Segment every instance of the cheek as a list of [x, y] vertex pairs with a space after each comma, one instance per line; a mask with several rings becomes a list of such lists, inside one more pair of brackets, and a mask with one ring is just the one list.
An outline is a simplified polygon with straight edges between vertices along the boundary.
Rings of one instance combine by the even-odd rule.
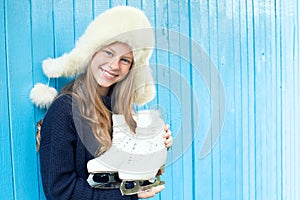
[[100, 79], [101, 81], [102, 71], [99, 66], [101, 65], [95, 65], [95, 63], [93, 64], [91, 63], [90, 67], [90, 71], [94, 79], [100, 84], [99, 81]]
[[124, 73], [128, 74], [130, 70], [130, 67], [128, 67], [124, 69]]
[[123, 68], [122, 69], [122, 76], [124, 77], [129, 73], [130, 69], [130, 67], [125, 67]]
[[100, 66], [105, 64], [106, 63], [110, 61], [104, 56], [103, 56], [101, 51], [99, 52], [95, 55], [91, 61], [91, 67], [95, 69], [96, 69]]
[[99, 70], [97, 66], [95, 65], [91, 65], [90, 68], [91, 71], [93, 76], [94, 76], [95, 79], [97, 75], [98, 72], [99, 74]]

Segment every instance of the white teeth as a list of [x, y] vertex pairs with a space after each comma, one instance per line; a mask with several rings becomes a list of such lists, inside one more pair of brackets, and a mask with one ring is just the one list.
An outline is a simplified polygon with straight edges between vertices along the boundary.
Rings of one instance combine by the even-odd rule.
[[114, 75], [113, 75], [106, 71], [104, 71], [104, 74], [107, 76], [111, 78], [114, 78], [116, 76]]

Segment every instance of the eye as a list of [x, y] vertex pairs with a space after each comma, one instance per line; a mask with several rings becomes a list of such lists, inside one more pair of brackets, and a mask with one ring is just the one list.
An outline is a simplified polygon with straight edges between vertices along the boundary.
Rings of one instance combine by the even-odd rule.
[[109, 57], [113, 57], [113, 53], [107, 50], [103, 50], [105, 54]]
[[131, 60], [125, 58], [121, 58], [121, 62], [124, 64], [129, 65], [131, 65]]

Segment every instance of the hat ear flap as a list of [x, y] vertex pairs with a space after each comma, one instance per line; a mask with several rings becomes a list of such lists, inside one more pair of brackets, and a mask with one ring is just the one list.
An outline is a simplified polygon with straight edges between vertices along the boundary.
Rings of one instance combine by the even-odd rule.
[[33, 103], [38, 107], [42, 109], [47, 108], [45, 109], [49, 108], [49, 107], [54, 100], [57, 95], [57, 90], [54, 88], [44, 84], [38, 83], [33, 87], [30, 93], [30, 98]]
[[148, 66], [144, 66], [142, 67], [138, 67], [134, 72], [134, 93], [133, 100], [135, 104], [139, 105], [143, 105], [153, 100], [156, 94], [155, 85], [152, 76], [151, 68]]

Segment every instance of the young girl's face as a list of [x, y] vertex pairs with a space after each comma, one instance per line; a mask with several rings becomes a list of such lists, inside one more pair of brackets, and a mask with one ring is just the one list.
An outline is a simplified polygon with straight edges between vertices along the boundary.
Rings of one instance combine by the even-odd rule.
[[102, 87], [109, 87], [114, 84], [124, 79], [130, 69], [131, 65], [133, 61], [133, 54], [131, 48], [126, 44], [117, 42], [107, 46], [103, 48], [98, 52], [96, 53], [91, 61], [91, 65], [90, 65], [92, 73], [98, 84]]

